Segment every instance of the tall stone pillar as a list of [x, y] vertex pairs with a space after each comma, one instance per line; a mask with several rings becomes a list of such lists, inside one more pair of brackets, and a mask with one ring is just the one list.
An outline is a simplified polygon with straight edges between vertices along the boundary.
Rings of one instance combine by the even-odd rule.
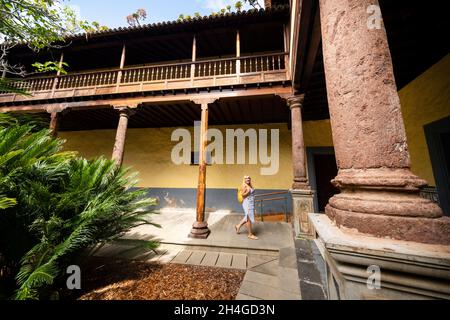
[[207, 221], [205, 221], [206, 181], [206, 169], [207, 165], [206, 160], [206, 149], [208, 140], [207, 136], [208, 128], [208, 105], [214, 102], [217, 99], [201, 99], [192, 101], [195, 103], [201, 105], [201, 130], [200, 135], [199, 158], [199, 170], [197, 194], [197, 198], [196, 219], [189, 235], [192, 238], [205, 239], [209, 236], [210, 232]]
[[292, 96], [286, 100], [291, 110], [292, 151], [292, 157], [294, 181], [291, 192], [293, 200], [293, 219], [294, 229], [297, 236], [303, 236], [310, 237], [314, 236], [314, 231], [311, 224], [309, 223], [308, 214], [314, 212], [313, 201], [313, 193], [308, 182], [306, 167], [306, 162], [303, 129], [302, 110], [304, 99], [304, 95], [300, 95], [296, 96]]
[[436, 204], [419, 196], [419, 188], [426, 185], [425, 181], [414, 175], [410, 170], [410, 160], [401, 110], [386, 33], [383, 24], [378, 28], [370, 28], [369, 19], [373, 19], [373, 15], [367, 13], [369, 6], [378, 5], [378, 0], [320, 0], [324, 62], [332, 131], [339, 172], [333, 182], [342, 192], [331, 199], [326, 209], [326, 213], [338, 226], [355, 229], [360, 232], [374, 236], [428, 243], [450, 243], [450, 218], [442, 217], [442, 211]]
[[115, 144], [113, 149], [112, 160], [114, 160], [118, 166], [121, 166], [123, 161], [124, 150], [129, 118], [134, 112], [130, 108], [126, 107], [115, 107], [119, 112], [120, 116], [116, 134]]

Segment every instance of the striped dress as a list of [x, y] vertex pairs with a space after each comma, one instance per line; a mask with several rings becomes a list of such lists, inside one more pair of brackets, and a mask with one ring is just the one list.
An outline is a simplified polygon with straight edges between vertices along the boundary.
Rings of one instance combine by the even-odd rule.
[[250, 189], [250, 194], [244, 199], [243, 203], [242, 203], [245, 214], [245, 216], [244, 218], [248, 221], [249, 218], [252, 223], [254, 223], [255, 222], [254, 217], [255, 210], [254, 203], [254, 195], [255, 191], [254, 189]]

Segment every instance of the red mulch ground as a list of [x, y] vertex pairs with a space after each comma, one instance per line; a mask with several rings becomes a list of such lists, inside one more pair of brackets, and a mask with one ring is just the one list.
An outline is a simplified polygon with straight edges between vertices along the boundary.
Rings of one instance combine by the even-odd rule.
[[135, 261], [93, 258], [84, 269], [82, 284], [83, 291], [77, 295], [69, 298], [83, 300], [234, 300], [246, 272], [238, 270], [174, 264], [153, 264]]

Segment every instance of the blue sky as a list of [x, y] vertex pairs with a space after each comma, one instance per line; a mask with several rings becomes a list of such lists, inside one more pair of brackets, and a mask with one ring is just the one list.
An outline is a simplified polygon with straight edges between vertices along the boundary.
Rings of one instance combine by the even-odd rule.
[[[65, 2], [74, 8], [79, 14], [81, 19], [91, 21], [96, 21], [111, 28], [121, 26], [127, 26], [125, 17], [140, 8], [146, 9], [148, 16], [145, 23], [150, 23], [173, 20], [176, 20], [180, 14], [191, 15], [195, 12], [199, 12], [203, 15], [209, 15], [212, 11], [217, 11], [229, 5], [233, 6], [236, 0], [66, 0]], [[265, 2], [261, 0], [260, 3]]]

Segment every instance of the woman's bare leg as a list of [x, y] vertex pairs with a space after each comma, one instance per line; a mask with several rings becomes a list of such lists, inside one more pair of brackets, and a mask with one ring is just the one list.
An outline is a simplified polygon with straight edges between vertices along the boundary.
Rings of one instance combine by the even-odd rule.
[[250, 236], [253, 234], [252, 231], [252, 224], [249, 218], [246, 225], [247, 227], [249, 237]]
[[248, 236], [249, 238], [254, 240], [258, 240], [258, 237], [255, 236], [252, 231], [252, 223], [250, 219], [249, 218], [247, 222]]
[[239, 232], [241, 228], [247, 221], [247, 219], [245, 218], [243, 218], [238, 225], [235, 226], [237, 234], [238, 232], [239, 234]]

